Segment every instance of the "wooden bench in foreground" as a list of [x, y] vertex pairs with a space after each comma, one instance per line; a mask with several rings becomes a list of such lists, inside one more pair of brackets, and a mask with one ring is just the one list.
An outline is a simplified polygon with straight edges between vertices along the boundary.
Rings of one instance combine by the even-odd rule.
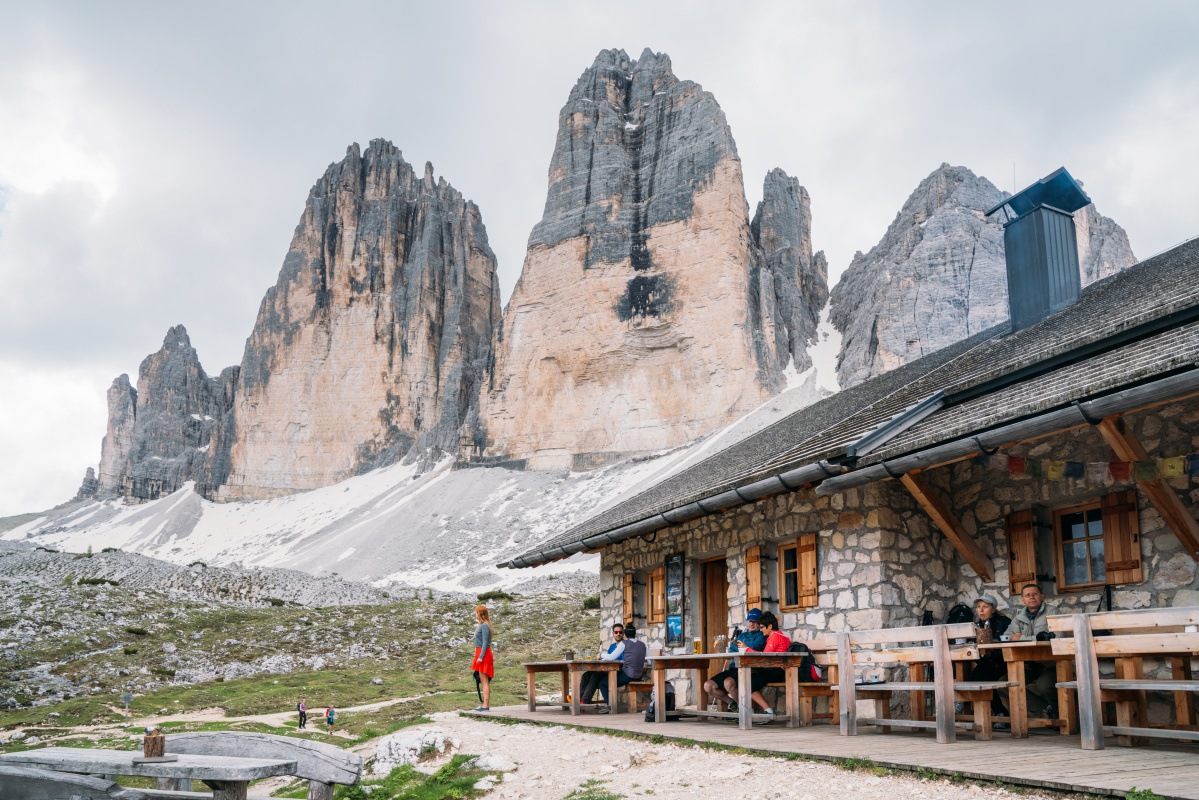
[[[1077, 688], [1082, 749], [1093, 750], [1104, 749], [1104, 734], [1115, 734], [1120, 745], [1138, 744], [1150, 737], [1199, 742], [1199, 731], [1196, 727], [1195, 693], [1199, 691], [1199, 682], [1191, 677], [1191, 658], [1199, 652], [1199, 607], [1188, 607], [1049, 616], [1048, 627], [1055, 633], [1073, 633], [1073, 639], [1054, 638], [1051, 643], [1054, 654], [1074, 654], [1077, 680], [1057, 683], [1058, 688]], [[1147, 716], [1146, 691], [1173, 692], [1175, 697], [1177, 728], [1150, 728]], [[1170, 658], [1172, 679], [1145, 680], [1142, 661], [1145, 656]], [[1116, 659], [1116, 678], [1100, 678], [1098, 660], [1103, 657]], [[1116, 726], [1103, 725], [1103, 702], [1114, 702], [1116, 710]], [[1112, 635], [1094, 635], [1099, 630], [1122, 631]], [[1145, 631], [1131, 634], [1122, 633], [1129, 630]]]
[[[994, 690], [1018, 685], [1009, 681], [982, 682], [954, 680], [953, 661], [975, 661], [980, 657], [976, 646], [950, 648], [949, 638], [972, 638], [975, 633], [973, 623], [952, 624], [837, 633], [837, 653], [829, 653], [829, 661], [839, 667], [837, 683], [830, 688], [838, 692], [841, 735], [856, 735], [858, 723], [877, 726], [883, 734], [892, 728], [935, 729], [937, 743], [956, 742], [956, 729], [973, 730], [979, 739], [989, 740], [993, 737], [990, 702]], [[854, 665], [876, 666], [914, 663], [932, 663], [934, 676], [933, 681], [890, 681], [856, 686]], [[890, 717], [890, 700], [893, 692], [927, 692], [934, 692], [936, 715], [933, 721], [915, 719], [899, 720]], [[974, 722], [956, 722], [954, 700], [973, 702]], [[876, 717], [858, 719], [855, 705], [858, 699], [875, 700]], [[929, 646], [882, 649], [865, 649], [869, 645], [906, 644], [929, 641]]]
[[147, 796], [140, 790], [123, 788], [110, 779], [64, 773], [35, 768], [0, 765], [0, 797], [25, 800], [68, 800], [73, 797], [82, 800], [144, 800]]

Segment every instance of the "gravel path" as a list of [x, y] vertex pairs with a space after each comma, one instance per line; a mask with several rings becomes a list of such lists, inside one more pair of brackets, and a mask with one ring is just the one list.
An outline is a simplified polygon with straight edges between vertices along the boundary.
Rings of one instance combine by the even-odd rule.
[[[560, 800], [589, 780], [604, 781], [601, 790], [628, 797], [683, 798], [690, 800], [806, 800], [846, 797], [864, 800], [979, 798], [1014, 798], [1016, 793], [997, 787], [924, 780], [906, 774], [876, 775], [866, 771], [850, 772], [824, 762], [807, 762], [747, 756], [668, 744], [658, 745], [575, 730], [559, 726], [505, 725], [458, 717], [418, 727], [446, 731], [460, 742], [458, 752], [504, 756], [518, 765], [487, 797], [505, 800]], [[1063, 797], [1030, 789], [1018, 795], [1026, 800]], [[444, 763], [444, 758], [427, 766], [431, 767]]]

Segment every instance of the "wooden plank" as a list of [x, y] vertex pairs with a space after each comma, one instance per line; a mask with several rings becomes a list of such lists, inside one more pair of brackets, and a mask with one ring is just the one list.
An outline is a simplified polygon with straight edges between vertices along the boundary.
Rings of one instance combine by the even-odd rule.
[[856, 715], [856, 701], [854, 681], [854, 671], [852, 667], [852, 647], [849, 633], [841, 633], [837, 635], [838, 641], [838, 656], [844, 667], [839, 670], [838, 700], [839, 708], [840, 730], [842, 736], [856, 736], [857, 732]]
[[[1153, 480], [1137, 481], [1137, 485], [1158, 511], [1161, 516], [1193, 558], [1199, 559], [1199, 523], [1185, 506], [1173, 488], [1162, 477]], [[1148, 460], [1150, 456], [1120, 416], [1105, 417], [1097, 426], [1101, 435], [1116, 454], [1118, 459], [1124, 461]]]
[[960, 523], [938, 493], [919, 475], [910, 472], [901, 476], [901, 481], [922, 508], [984, 582], [992, 582], [994, 578], [994, 568], [990, 559]]
[[[896, 628], [859, 631], [850, 631], [849, 635], [852, 643], [856, 645], [873, 644], [885, 644], [911, 642], [927, 642], [933, 639], [932, 626], [913, 626]], [[945, 628], [949, 638], [972, 638], [976, 632], [973, 623], [966, 622], [939, 626]]]
[[281, 775], [294, 775], [297, 768], [295, 760], [250, 758], [180, 754], [175, 762], [133, 763], [133, 757], [141, 755], [135, 751], [121, 751], [60, 747], [50, 747], [16, 753], [0, 754], [0, 763], [32, 766], [38, 768], [66, 772], [153, 777], [173, 777], [200, 780], [246, 781]]
[[[1111, 679], [1101, 678], [1099, 682], [1100, 688], [1104, 690], [1125, 691], [1199, 692], [1199, 681], [1176, 681], [1169, 679]], [[1058, 684], [1064, 688], [1073, 689], [1078, 689], [1079, 682], [1075, 680]]]
[[[785, 673], [785, 707], [788, 718], [787, 727], [795, 727], [801, 724], [800, 698], [798, 688], [799, 666], [787, 666]], [[809, 724], [810, 722], [810, 705], [809, 707]]]
[[[1199, 607], [1180, 607], [1178, 608], [1159, 608], [1135, 610], [1092, 613], [1086, 615], [1092, 630], [1101, 629], [1111, 630], [1118, 629], [1179, 627], [1199, 624]], [[1073, 630], [1073, 615], [1050, 615], [1047, 619], [1049, 630], [1056, 632], [1069, 632]]]
[[[1066, 688], [1057, 688], [1058, 710], [1063, 722], [1059, 733], [1072, 735], [1077, 733], [1077, 692]], [[1074, 680], [1074, 662], [1070, 660], [1059, 660], [1055, 662], [1056, 672], [1056, 678], [1058, 682], [1068, 682]]]
[[1103, 722], [1099, 671], [1090, 626], [1086, 615], [1076, 613], [1073, 617], [1073, 628], [1076, 645], [1075, 668], [1078, 684], [1079, 729], [1082, 749], [1087, 750], [1104, 750], [1103, 731]]
[[[904, 648], [873, 650], [857, 650], [853, 656], [855, 663], [864, 664], [879, 664], [916, 662], [927, 663], [932, 661], [932, 647], [923, 648]], [[977, 646], [951, 647], [950, 656], [952, 661], [974, 661], [980, 658]], [[828, 653], [826, 664], [837, 664], [835, 653]]]
[[[1151, 633], [1093, 637], [1095, 652], [1099, 655], [1138, 655], [1175, 654], [1199, 652], [1199, 633]], [[1074, 655], [1075, 651], [1074, 639], [1055, 639], [1050, 642], [1054, 655]]]
[[751, 680], [751, 669], [743, 664], [738, 664], [738, 701], [739, 727], [744, 730], [752, 729], [753, 706]]
[[[1196, 717], [1195, 696], [1190, 692], [1180, 691], [1175, 693], [1176, 721], [1179, 726], [1187, 725], [1192, 726], [1196, 725]], [[1171, 658], [1171, 679], [1189, 681], [1192, 677], [1191, 658], [1175, 656]]]
[[610, 714], [616, 714], [620, 713], [620, 708], [618, 690], [618, 671], [613, 670], [608, 672], [607, 679], [608, 679], [609, 699], [608, 705]]
[[660, 668], [656, 662], [653, 671], [653, 677], [654, 689], [653, 700], [655, 711], [655, 722], [660, 723], [667, 722], [665, 697], [666, 669]]
[[570, 712], [572, 716], [577, 716], [581, 713], [581, 685], [582, 671], [575, 669], [571, 669], [570, 674]]
[[934, 704], [936, 712], [936, 741], [941, 744], [956, 742], [956, 728], [954, 722], [953, 666], [950, 656], [946, 625], [934, 626], [933, 650], [934, 684]]
[[1199, 741], [1199, 731], [1190, 731], [1171, 728], [1157, 728], [1135, 727], [1116, 725], [1118, 726], [1104, 726], [1104, 731], [1121, 737], [1138, 738], [1142, 737], [1176, 739], [1191, 741]]
[[1016, 687], [1009, 691], [1009, 710], [1011, 718], [1011, 735], [1013, 739], [1026, 739], [1028, 735], [1027, 696], [1027, 689], [1025, 681], [1025, 662], [1021, 660], [1007, 660], [1006, 664], [1009, 682], [1017, 683]]
[[537, 706], [536, 699], [536, 672], [533, 670], [527, 670], [527, 685], [528, 699], [527, 697], [528, 709], [531, 712], [536, 711]]

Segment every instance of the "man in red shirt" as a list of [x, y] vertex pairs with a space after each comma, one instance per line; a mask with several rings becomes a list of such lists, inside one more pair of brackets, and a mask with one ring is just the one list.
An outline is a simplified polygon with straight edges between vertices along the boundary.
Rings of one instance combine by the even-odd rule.
[[[785, 681], [785, 670], [780, 667], [770, 667], [766, 668], [754, 668], [751, 672], [752, 701], [762, 709], [764, 714], [774, 717], [774, 710], [766, 701], [761, 692], [769, 683], [781, 683]], [[778, 630], [778, 620], [772, 612], [762, 613], [759, 623], [762, 631], [766, 636], [766, 643], [762, 652], [788, 652], [791, 643], [790, 639]], [[772, 720], [766, 720], [757, 724], [767, 724]]]

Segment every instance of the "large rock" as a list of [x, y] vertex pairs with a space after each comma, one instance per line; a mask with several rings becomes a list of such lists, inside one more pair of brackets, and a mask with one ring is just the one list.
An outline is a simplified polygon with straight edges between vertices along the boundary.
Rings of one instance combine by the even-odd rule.
[[101, 491], [118, 493], [134, 499], [152, 499], [175, 490], [189, 480], [195, 480], [206, 460], [218, 419], [230, 408], [221, 378], [210, 379], [203, 369], [184, 327], [179, 324], [168, 331], [160, 350], [146, 357], [140, 365], [137, 391], [133, 390], [126, 375], [119, 376], [108, 391], [109, 417], [108, 430], [102, 445], [99, 485]]
[[356, 143], [313, 187], [276, 285], [267, 291], [245, 351], [230, 424], [223, 426], [217, 455], [229, 465], [220, 496], [225, 499], [264, 498], [322, 486], [411, 454], [416, 458], [457, 452], [460, 426], [477, 414], [477, 398], [500, 309], [496, 264], [478, 208], [443, 179], [435, 179], [431, 163], [418, 175], [392, 143], [375, 139], [363, 154]]
[[[1005, 321], [1009, 315], [1001, 213], [986, 218], [983, 213], [1007, 195], [986, 179], [963, 167], [943, 164], [921, 182], [903, 206], [879, 243], [866, 254], [858, 252], [832, 292], [831, 320], [843, 337], [837, 368], [841, 386], [848, 387]], [[1075, 214], [1082, 281], [1084, 285], [1136, 263], [1123, 229], [1089, 206]]]
[[[673, 74], [668, 56], [647, 50], [635, 61], [619, 50], [603, 50], [577, 82], [561, 112], [544, 215], [531, 233], [523, 270], [495, 339], [495, 358], [475, 440], [486, 440], [489, 460], [522, 461], [532, 468], [585, 468], [692, 440], [753, 409], [782, 386], [781, 341], [791, 353], [791, 330], [778, 334], [775, 280], [750, 229], [739, 158], [725, 116], [712, 95]], [[769, 236], [811, 257], [808, 232], [775, 232], [773, 209], [792, 200], [768, 197], [765, 228]], [[776, 258], [782, 281], [798, 269], [802, 256]], [[801, 210], [779, 209], [779, 226], [805, 219]], [[800, 305], [798, 293], [780, 288], [788, 309]], [[780, 189], [795, 190], [782, 175]]]

